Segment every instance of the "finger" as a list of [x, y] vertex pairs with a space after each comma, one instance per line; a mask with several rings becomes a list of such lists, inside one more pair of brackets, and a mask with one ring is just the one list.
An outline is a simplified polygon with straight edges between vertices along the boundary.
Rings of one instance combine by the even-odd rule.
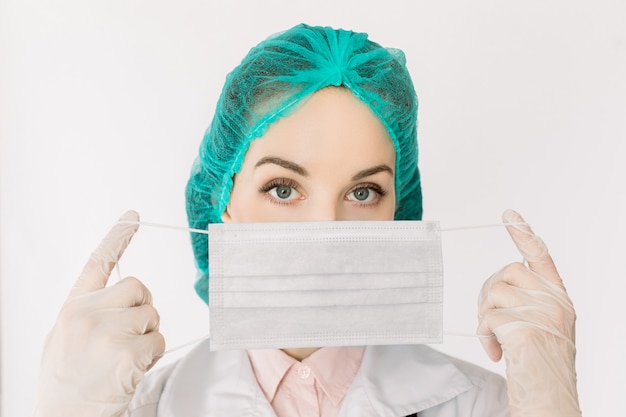
[[[493, 321], [494, 312], [498, 309], [506, 309], [524, 304], [524, 294], [526, 290], [514, 286], [502, 280], [496, 280], [492, 284], [484, 286], [480, 296], [480, 302], [478, 308], [478, 315], [479, 325], [477, 331], [482, 347], [492, 361], [496, 362], [500, 360], [502, 356], [502, 347], [494, 332], [495, 327], [502, 323], [498, 322], [494, 325]], [[494, 276], [504, 275], [504, 270]], [[526, 270], [527, 274], [530, 271]]]
[[[92, 292], [105, 287], [111, 272], [127, 247], [132, 237], [138, 228], [138, 224], [118, 223], [112, 227], [112, 228], [99, 245], [92, 253], [83, 270], [76, 282], [70, 294], [70, 297]], [[128, 211], [118, 220], [123, 221], [138, 221], [139, 217], [137, 213], [133, 211]]]
[[117, 300], [117, 306], [122, 307], [129, 307], [138, 306], [146, 304], [152, 304], [152, 295], [149, 289], [139, 280], [133, 277], [126, 277], [115, 284], [112, 288], [111, 295], [112, 301]]
[[504, 334], [506, 336], [507, 330], [514, 322], [519, 322], [519, 317], [514, 313], [514, 309], [492, 309], [481, 318], [477, 330], [477, 334], [480, 338], [483, 348], [491, 360], [498, 362], [501, 358], [503, 353]]
[[481, 302], [478, 311], [479, 317], [486, 315], [489, 310], [501, 308], [509, 308], [524, 305], [528, 300], [527, 291], [514, 286], [510, 285], [503, 281], [499, 281], [492, 286], [485, 294], [481, 296]]
[[113, 308], [127, 308], [152, 304], [152, 295], [148, 288], [136, 278], [132, 277], [126, 277], [115, 284], [102, 289], [96, 292], [87, 294], [83, 297], [84, 301], [90, 310], [106, 309]]
[[549, 280], [554, 283], [560, 284], [561, 280], [553, 261], [543, 240], [536, 235], [534, 233], [530, 227], [518, 213], [512, 210], [506, 210], [503, 214], [502, 218], [504, 223], [513, 223], [506, 226], [507, 230], [518, 249], [528, 264], [530, 270]]
[[153, 332], [158, 331], [160, 322], [160, 317], [156, 309], [151, 305], [146, 304], [136, 307], [119, 309], [112, 312], [108, 318], [111, 322], [110, 325], [118, 329], [127, 335], [142, 335]]
[[479, 296], [478, 313], [478, 323], [477, 334], [483, 348], [491, 360], [495, 362], [500, 361], [502, 354], [501, 346], [492, 330], [489, 326], [486, 317], [494, 308], [494, 301], [490, 299], [490, 295], [494, 286], [496, 286], [501, 283], [507, 284], [498, 277], [502, 275], [502, 270], [496, 273], [484, 283]]
[[526, 266], [520, 263], [513, 263], [503, 268], [490, 277], [483, 285], [479, 296], [478, 313], [478, 323], [477, 334], [484, 350], [492, 361], [497, 362], [501, 360], [503, 352], [501, 345], [494, 332], [495, 327], [503, 323], [498, 319], [494, 325], [494, 315], [500, 315], [499, 309], [505, 309], [524, 304], [523, 294], [529, 288], [534, 288], [540, 286], [536, 283], [537, 278]]
[[[523, 263], [516, 262], [508, 265], [495, 273], [488, 279], [484, 283], [480, 291], [478, 299], [478, 316], [479, 320], [489, 309], [498, 308], [509, 307], [512, 301], [508, 299], [502, 294], [505, 289], [509, 287], [530, 290], [536, 290], [541, 289], [545, 285], [537, 275], [529, 270]], [[494, 295], [494, 288], [496, 292]]]
[[479, 323], [476, 332], [483, 348], [492, 361], [497, 362], [502, 358], [502, 350], [501, 345], [493, 331], [493, 329], [490, 324], [490, 315], [493, 310], [489, 310], [486, 314], [479, 316]]
[[123, 367], [115, 373], [122, 376], [118, 381], [124, 392], [133, 394], [137, 386], [144, 377], [146, 372], [163, 356], [165, 348], [165, 341], [163, 335], [157, 331], [154, 331], [146, 334], [134, 337], [129, 343], [125, 345], [125, 349], [121, 354], [121, 359], [118, 363]]
[[153, 331], [140, 336], [135, 342], [138, 348], [147, 353], [138, 364], [139, 368], [144, 372], [149, 370], [156, 364], [158, 360], [162, 358], [165, 352], [166, 343], [162, 334], [157, 331]]
[[537, 290], [545, 287], [545, 280], [541, 279], [537, 273], [531, 271], [527, 266], [520, 262], [513, 262], [495, 273], [483, 284], [482, 292], [483, 294], [493, 286], [500, 282], [503, 282], [516, 287], [527, 289], [533, 289]]
[[495, 335], [492, 334], [487, 337], [480, 337], [479, 339], [484, 350], [492, 361], [497, 362], [501, 360], [503, 352], [502, 353], [502, 348]]

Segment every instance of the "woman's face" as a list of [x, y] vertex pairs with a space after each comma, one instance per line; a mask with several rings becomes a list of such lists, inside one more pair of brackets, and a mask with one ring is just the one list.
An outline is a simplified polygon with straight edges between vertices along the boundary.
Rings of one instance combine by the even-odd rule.
[[235, 177], [229, 205], [221, 217], [224, 222], [326, 221], [335, 220], [393, 220], [395, 206], [395, 149], [383, 125], [370, 109], [345, 88], [328, 87], [317, 92], [290, 116], [279, 120], [271, 125], [264, 136], [252, 142], [246, 154], [241, 170]]

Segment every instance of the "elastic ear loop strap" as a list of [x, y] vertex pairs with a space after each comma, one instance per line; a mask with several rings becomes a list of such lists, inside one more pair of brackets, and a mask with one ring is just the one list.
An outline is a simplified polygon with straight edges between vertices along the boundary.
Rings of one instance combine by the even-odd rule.
[[[190, 233], [209, 234], [208, 230], [197, 229], [180, 226], [171, 225], [142, 221], [118, 220], [117, 224], [129, 224], [138, 225], [146, 227], [151, 227], [183, 231]], [[528, 226], [527, 222], [505, 222], [501, 223], [487, 224], [480, 225], [466, 226], [447, 228], [440, 228], [440, 232], [459, 231], [470, 230], [508, 226]], [[448, 336], [466, 337], [483, 339], [496, 337], [494, 335], [481, 335], [459, 332], [447, 331], [443, 331], [443, 335]], [[163, 356], [200, 342], [209, 338], [209, 334], [199, 338], [170, 349], [164, 352]], [[121, 279], [121, 275], [118, 262], [116, 265], [118, 280]]]

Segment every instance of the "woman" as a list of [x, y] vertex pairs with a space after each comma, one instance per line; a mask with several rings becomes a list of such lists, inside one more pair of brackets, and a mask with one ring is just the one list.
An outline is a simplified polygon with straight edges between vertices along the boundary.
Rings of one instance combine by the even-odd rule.
[[[179, 362], [152, 372], [138, 387], [138, 383], [165, 350], [149, 291], [134, 277], [104, 289], [109, 274], [138, 227], [125, 223], [116, 225], [90, 259], [63, 308], [45, 349], [36, 415], [152, 416], [301, 415], [328, 416], [430, 416], [579, 415], [574, 364], [574, 311], [543, 242], [526, 226], [507, 226], [513, 240], [529, 264], [514, 263], [494, 274], [484, 285], [479, 308], [479, 333], [489, 357], [498, 361], [503, 351], [507, 362], [508, 397], [504, 378], [420, 345], [209, 352], [208, 343], [202, 343]], [[209, 223], [293, 221], [421, 219], [422, 210], [416, 135], [417, 100], [401, 51], [385, 49], [367, 39], [366, 34], [300, 25], [259, 43], [228, 77], [212, 123], [203, 140], [187, 188], [188, 217], [191, 228], [206, 229]], [[209, 270], [206, 235], [193, 234], [192, 239], [199, 275], [195, 290], [207, 302]], [[518, 214], [507, 210], [504, 222], [524, 223]], [[130, 211], [122, 219], [137, 220], [137, 215]]]

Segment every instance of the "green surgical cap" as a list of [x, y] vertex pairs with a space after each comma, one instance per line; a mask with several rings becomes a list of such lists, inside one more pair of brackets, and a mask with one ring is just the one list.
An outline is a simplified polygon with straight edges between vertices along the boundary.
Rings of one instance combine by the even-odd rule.
[[[396, 150], [396, 203], [395, 220], [420, 220], [422, 215], [422, 201], [419, 170], [417, 164], [417, 97], [401, 50], [385, 48], [369, 40], [367, 34], [301, 24], [281, 33], [271, 36], [250, 50], [246, 57], [227, 77], [211, 124], [205, 133], [186, 188], [186, 204], [189, 227], [206, 231], [208, 224], [221, 222], [221, 216], [229, 202], [234, 176], [240, 169], [251, 141], [262, 136], [271, 124], [298, 108], [298, 104], [317, 91], [327, 86], [341, 86], [346, 88], [367, 105], [385, 126]], [[202, 299], [208, 303], [208, 237], [197, 233], [191, 236], [198, 276], [195, 288]]]

